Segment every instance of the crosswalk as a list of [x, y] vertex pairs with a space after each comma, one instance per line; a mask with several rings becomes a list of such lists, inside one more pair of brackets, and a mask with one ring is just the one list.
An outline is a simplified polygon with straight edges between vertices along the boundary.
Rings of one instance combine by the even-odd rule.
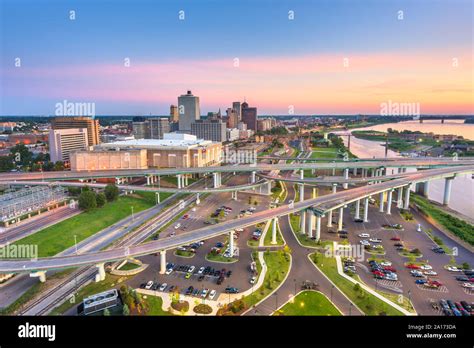
[[401, 281], [392, 281], [384, 279], [380, 279], [376, 281], [379, 287], [380, 286], [388, 288], [395, 288], [399, 289], [403, 287], [403, 285]]
[[468, 295], [474, 295], [474, 289], [468, 288], [464, 288], [463, 286], [463, 291]]
[[449, 291], [447, 287], [445, 286], [444, 285], [437, 288], [433, 288], [427, 287], [421, 284], [416, 284], [418, 288], [422, 290], [435, 292], [448, 293]]

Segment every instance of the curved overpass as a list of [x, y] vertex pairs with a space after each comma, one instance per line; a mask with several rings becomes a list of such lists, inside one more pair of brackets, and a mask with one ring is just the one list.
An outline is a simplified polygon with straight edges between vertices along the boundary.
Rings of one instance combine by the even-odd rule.
[[55, 180], [57, 181], [102, 178], [143, 177], [150, 176], [192, 174], [221, 173], [244, 172], [269, 172], [273, 170], [288, 171], [301, 169], [305, 170], [318, 169], [334, 169], [369, 168], [391, 167], [395, 168], [406, 167], [423, 168], [427, 169], [432, 168], [446, 167], [468, 165], [474, 164], [474, 159], [466, 159], [455, 161], [452, 159], [439, 158], [432, 159], [402, 159], [397, 161], [387, 160], [361, 160], [357, 162], [349, 161], [318, 163], [293, 163], [289, 164], [285, 163], [271, 164], [253, 164], [226, 166], [220, 166], [193, 168], [171, 168], [161, 169], [133, 170], [105, 170], [73, 172], [69, 171], [53, 172], [9, 173], [0, 174], [0, 184], [17, 181], [30, 180]]
[[[221, 186], [217, 188], [210, 187], [191, 189], [193, 188], [156, 187], [132, 185], [116, 185], [120, 190], [131, 191], [167, 192], [172, 193], [178, 192], [181, 193], [212, 193], [237, 191], [248, 190], [268, 184], [268, 180], [262, 179], [254, 183], [231, 186]], [[19, 185], [42, 186], [52, 186], [75, 187], [83, 187], [85, 186], [93, 188], [105, 188], [108, 184], [98, 183], [59, 181], [0, 181], [0, 183], [6, 183], [10, 185]]]
[[457, 174], [474, 173], [474, 165], [444, 168], [428, 170], [413, 173], [404, 177], [376, 184], [359, 187], [283, 206], [273, 209], [256, 213], [248, 217], [233, 220], [220, 224], [195, 230], [173, 237], [169, 237], [128, 248], [119, 248], [93, 253], [86, 253], [77, 255], [42, 258], [35, 260], [0, 260], [0, 272], [6, 273], [19, 272], [29, 272], [33, 271], [65, 268], [91, 264], [101, 264], [130, 257], [137, 257], [175, 248], [195, 241], [208, 239], [231, 231], [240, 228], [251, 226], [271, 219], [312, 208], [320, 216], [326, 212], [334, 209], [343, 207], [350, 203], [375, 194], [402, 187], [408, 187], [412, 184], [436, 179], [453, 177]]

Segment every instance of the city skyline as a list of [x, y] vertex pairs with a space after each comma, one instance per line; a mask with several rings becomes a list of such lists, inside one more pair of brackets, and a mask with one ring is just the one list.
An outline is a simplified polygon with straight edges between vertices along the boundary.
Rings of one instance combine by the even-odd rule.
[[[156, 3], [148, 1], [139, 1], [140, 6], [132, 7], [120, 1], [111, 6], [105, 2], [70, 1], [59, 6], [53, 1], [23, 1], [23, 7], [12, 1], [2, 2], [1, 115], [54, 115], [55, 104], [63, 101], [95, 103], [97, 115], [168, 115], [170, 104], [176, 104], [178, 96], [190, 90], [200, 98], [202, 114], [231, 106], [233, 101], [246, 99], [250, 105], [258, 107], [259, 114], [297, 115], [312, 114], [380, 114], [380, 103], [391, 101], [401, 103], [420, 103], [420, 114], [473, 114], [472, 39], [470, 32], [472, 5], [469, 1], [411, 3], [407, 1], [370, 2], [371, 6], [343, 0], [329, 4], [322, 2], [288, 1], [251, 3], [247, 1], [231, 4], [206, 1], [197, 4], [189, 1]], [[15, 68], [16, 58], [21, 58], [21, 66]], [[74, 11], [75, 20], [70, 19], [70, 10]], [[215, 25], [201, 25], [204, 21]]]

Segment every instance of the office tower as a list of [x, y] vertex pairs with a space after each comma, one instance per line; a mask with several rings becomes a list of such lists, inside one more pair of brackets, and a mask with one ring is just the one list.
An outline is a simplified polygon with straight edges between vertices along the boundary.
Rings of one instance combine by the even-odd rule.
[[167, 118], [151, 118], [146, 121], [148, 121], [149, 131], [149, 137], [145, 139], [163, 139], [163, 135], [170, 132], [170, 126], [169, 119]]
[[50, 157], [52, 162], [62, 161], [67, 162], [69, 161], [71, 152], [83, 150], [87, 150], [89, 148], [88, 139], [88, 132], [86, 128], [70, 128], [66, 129], [50, 129], [49, 135], [49, 139]]
[[170, 105], [170, 122], [179, 122], [179, 118], [178, 107], [175, 105]]
[[190, 132], [192, 123], [200, 119], [200, 112], [199, 97], [192, 95], [191, 91], [187, 91], [187, 94], [178, 97], [179, 124], [179, 132]]
[[240, 102], [233, 102], [232, 106], [233, 107], [231, 108], [235, 110], [237, 114], [238, 120], [239, 122], [241, 119], [241, 111], [242, 107]]
[[227, 118], [227, 127], [230, 128], [237, 128], [238, 122], [239, 122], [238, 115], [235, 109], [231, 108], [229, 108], [226, 110]]
[[198, 139], [210, 140], [216, 142], [226, 142], [226, 124], [221, 120], [197, 120], [191, 124], [191, 134], [195, 135]]
[[51, 122], [51, 128], [54, 130], [83, 128], [87, 129], [88, 142], [89, 146], [97, 145], [100, 143], [99, 132], [99, 121], [94, 119], [90, 117], [80, 116], [64, 116], [60, 117], [54, 117]]
[[145, 118], [143, 117], [137, 116], [139, 117], [134, 117], [132, 121], [132, 134], [134, 135], [135, 139], [144, 139], [148, 137], [149, 135], [149, 128]]
[[247, 124], [247, 128], [256, 131], [257, 129], [257, 108], [255, 107], [248, 107], [248, 105], [245, 101], [242, 105], [242, 122], [246, 123]]

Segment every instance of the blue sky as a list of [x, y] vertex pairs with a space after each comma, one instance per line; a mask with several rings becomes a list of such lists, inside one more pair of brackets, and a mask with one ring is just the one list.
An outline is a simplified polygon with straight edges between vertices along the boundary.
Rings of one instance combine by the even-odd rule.
[[[415, 61], [417, 55], [428, 52], [432, 54], [453, 51], [451, 57], [472, 54], [472, 1], [466, 0], [436, 1], [432, 0], [402, 1], [359, 0], [305, 1], [224, 1], [208, 0], [174, 1], [36, 0], [1, 0], [0, 26], [1, 50], [1, 97], [0, 114], [49, 114], [53, 104], [63, 97], [56, 92], [44, 93], [53, 83], [62, 86], [69, 98], [79, 95], [84, 98], [82, 90], [107, 77], [99, 76], [95, 79], [81, 75], [79, 67], [122, 64], [124, 57], [129, 57], [133, 64], [164, 64], [176, 62], [207, 62], [238, 57], [244, 61], [254, 59], [287, 59], [289, 66], [281, 66], [282, 75], [278, 80], [285, 82], [293, 58], [313, 56], [339, 57], [413, 54]], [[228, 75], [213, 76], [215, 91], [209, 85], [203, 86], [189, 78], [189, 84], [183, 82], [182, 76], [176, 84], [167, 80], [157, 80], [157, 93], [168, 96], [177, 95], [189, 87], [211, 102], [201, 102], [210, 109], [224, 108], [233, 101], [227, 99], [228, 95], [213, 99], [209, 94], [220, 95], [221, 89], [233, 87], [214, 82]], [[176, 99], [157, 98], [156, 104], [148, 97], [129, 100], [104, 96], [98, 99], [102, 113], [126, 114], [133, 113], [167, 113], [168, 104], [176, 103]], [[22, 67], [32, 71], [48, 69], [68, 68], [79, 73], [63, 77], [56, 75], [54, 79], [43, 76], [18, 74], [14, 64], [15, 57], [21, 57]], [[257, 84], [243, 86], [244, 82], [238, 80], [234, 99], [255, 96], [254, 103], [259, 105]], [[261, 112], [286, 112], [284, 107], [271, 108], [269, 99]], [[76, 21], [69, 20], [69, 10], [76, 10]], [[397, 10], [404, 10], [404, 21], [397, 20]], [[185, 10], [185, 21], [180, 21], [177, 15], [180, 10]], [[288, 21], [288, 10], [295, 11], [295, 20]], [[319, 74], [316, 78], [332, 79], [332, 74]], [[276, 76], [274, 71], [271, 75], [258, 77], [267, 81]], [[310, 103], [304, 103], [304, 112], [312, 112]], [[297, 88], [298, 81], [288, 81], [290, 86]], [[70, 86], [76, 80], [79, 92]], [[365, 75], [361, 74], [356, 77], [362, 83]], [[141, 77], [129, 83], [134, 85], [140, 82]], [[353, 109], [354, 113], [371, 111]], [[340, 111], [334, 104], [334, 113]], [[94, 94], [90, 94], [89, 99], [94, 100]], [[300, 85], [307, 84], [301, 79]], [[314, 112], [319, 111], [315, 104]], [[192, 70], [185, 72], [193, 75]]]

